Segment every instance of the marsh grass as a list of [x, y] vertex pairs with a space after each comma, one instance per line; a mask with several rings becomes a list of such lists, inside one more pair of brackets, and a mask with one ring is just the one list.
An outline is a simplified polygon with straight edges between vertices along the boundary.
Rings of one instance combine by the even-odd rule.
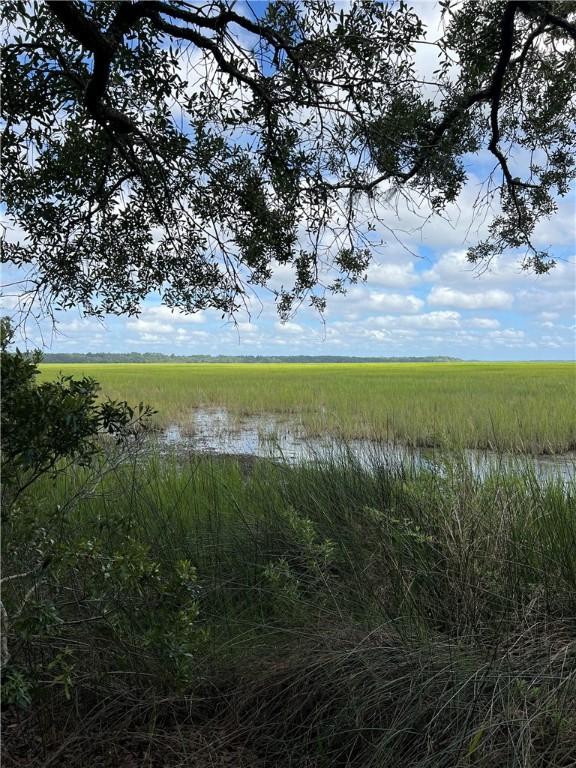
[[189, 425], [194, 408], [225, 408], [235, 418], [267, 414], [302, 428], [308, 437], [330, 435], [347, 440], [359, 438], [381, 439], [422, 447], [460, 447], [516, 451], [522, 453], [561, 453], [576, 449], [576, 369], [573, 363], [450, 363], [404, 364], [149, 364], [41, 365], [42, 377], [54, 377], [60, 372], [92, 375], [102, 384], [103, 392], [111, 397], [151, 403], [158, 409], [157, 424], [165, 427], [171, 424]]
[[34, 716], [58, 723], [59, 747], [46, 746], [50, 762], [56, 750], [67, 766], [104, 760], [104, 740], [152, 765], [226, 765], [227, 755], [234, 765], [298, 766], [531, 767], [574, 766], [576, 759], [576, 501], [574, 483], [538, 479], [529, 465], [479, 478], [462, 457], [445, 459], [441, 473], [391, 461], [375, 452], [368, 468], [344, 450], [320, 463], [297, 466], [215, 457], [156, 457], [116, 468], [100, 481], [87, 483], [85, 470], [37, 486], [33, 499], [5, 524], [5, 570], [23, 570], [41, 555], [50, 558], [39, 579], [11, 582], [5, 598], [12, 616], [34, 588], [12, 630], [13, 667], [35, 703]]

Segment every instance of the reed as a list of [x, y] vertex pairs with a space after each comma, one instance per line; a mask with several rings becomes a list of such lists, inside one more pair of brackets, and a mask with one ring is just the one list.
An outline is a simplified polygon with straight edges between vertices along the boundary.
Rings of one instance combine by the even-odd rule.
[[[463, 459], [446, 458], [439, 473], [374, 454], [371, 467], [361, 466], [344, 449], [322, 463], [297, 466], [215, 457], [152, 456], [99, 475], [84, 469], [38, 485], [26, 508], [6, 524], [5, 570], [22, 569], [36, 561], [39, 549], [51, 557], [40, 578], [10, 582], [4, 594], [11, 616], [23, 605], [13, 630], [14, 666], [38, 708], [65, 732], [68, 746], [61, 756], [67, 766], [99, 761], [104, 738], [121, 752], [129, 735], [164, 765], [195, 765], [189, 751], [203, 733], [219, 734], [205, 747], [205, 764], [223, 765], [230, 749], [236, 765], [309, 767], [407, 765], [417, 768], [449, 766], [572, 766], [576, 758], [576, 558], [576, 485], [565, 481], [539, 481], [529, 466], [478, 478]], [[34, 579], [34, 598], [25, 601]]]
[[157, 409], [156, 423], [161, 426], [173, 424], [189, 426], [193, 409], [222, 406], [239, 419], [246, 415], [271, 414], [301, 428], [307, 436], [330, 435], [348, 440], [356, 438], [382, 438], [414, 446], [463, 447], [535, 453], [563, 453], [576, 449], [576, 369], [573, 363], [404, 363], [398, 364], [144, 364], [42, 365], [42, 377], [54, 377], [60, 372], [73, 375], [88, 374], [100, 381], [104, 395], [133, 402], [144, 401]]

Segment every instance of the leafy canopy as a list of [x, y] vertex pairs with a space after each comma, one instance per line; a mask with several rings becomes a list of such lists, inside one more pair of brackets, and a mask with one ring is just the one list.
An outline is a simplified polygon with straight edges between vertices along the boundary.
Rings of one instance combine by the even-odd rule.
[[[364, 275], [380, 218], [401, 199], [438, 213], [457, 198], [467, 179], [467, 156], [483, 151], [490, 153], [494, 167], [478, 205], [500, 202], [487, 239], [469, 250], [470, 261], [488, 260], [508, 248], [523, 248], [525, 267], [544, 273], [554, 264], [551, 255], [535, 248], [531, 240], [537, 220], [554, 214], [557, 196], [566, 194], [574, 177], [576, 62], [575, 2], [441, 1], [445, 29], [438, 40], [429, 40], [421, 18], [405, 3], [353, 2], [341, 11], [331, 0], [273, 0], [253, 13], [226, 1], [146, 0], [119, 2], [5, 0], [2, 6], [6, 42], [3, 62], [4, 192], [9, 216], [23, 236], [5, 245], [3, 258], [32, 272], [31, 294], [53, 307], [83, 306], [87, 313], [135, 313], [146, 294], [159, 290], [165, 304], [189, 311], [212, 307], [231, 314], [254, 286], [267, 286], [277, 266], [292, 267], [294, 283], [275, 291], [279, 312], [285, 318], [305, 297], [322, 309], [327, 291], [339, 291]], [[439, 69], [425, 77], [419, 74], [414, 58], [424, 45], [436, 47]]]

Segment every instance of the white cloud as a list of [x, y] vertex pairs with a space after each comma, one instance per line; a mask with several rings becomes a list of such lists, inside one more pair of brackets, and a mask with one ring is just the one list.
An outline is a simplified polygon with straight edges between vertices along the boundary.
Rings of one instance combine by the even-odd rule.
[[428, 297], [428, 303], [434, 306], [449, 306], [464, 309], [506, 309], [511, 308], [514, 298], [512, 294], [500, 289], [492, 289], [480, 292], [469, 292], [458, 290], [444, 286], [434, 286], [431, 291]]
[[460, 323], [460, 316], [458, 312], [450, 311], [433, 311], [435, 312], [426, 313], [412, 317], [408, 317], [404, 318], [404, 324], [415, 327], [426, 329], [441, 329], [458, 327]]
[[537, 245], [554, 250], [553, 246], [559, 246], [563, 245], [572, 246], [575, 240], [574, 231], [575, 211], [574, 196], [572, 195], [562, 200], [558, 200], [558, 208], [555, 214], [549, 219], [544, 219], [537, 223], [534, 233], [533, 241]]
[[175, 332], [174, 326], [172, 325], [152, 320], [148, 321], [139, 318], [131, 321], [127, 321], [126, 325], [128, 329], [136, 331], [143, 334], [150, 333], [157, 335], [160, 334], [170, 334]]
[[413, 295], [405, 295], [393, 293], [375, 292], [370, 292], [366, 299], [366, 307], [372, 309], [377, 309], [388, 312], [417, 313], [424, 305], [424, 301]]
[[380, 330], [368, 330], [364, 335], [368, 338], [375, 341], [382, 342], [387, 341], [385, 342], [390, 342], [390, 334], [388, 331]]
[[468, 322], [471, 326], [477, 328], [490, 329], [494, 329], [499, 328], [500, 324], [499, 320], [488, 318], [471, 318]]
[[414, 263], [410, 261], [405, 264], [385, 263], [386, 264], [372, 263], [367, 270], [367, 285], [370, 286], [374, 285], [395, 288], [408, 288], [420, 282], [420, 276], [415, 272]]
[[[451, 284], [455, 282], [459, 284], [478, 280], [480, 276], [479, 269], [468, 262], [465, 250], [452, 250], [442, 254], [437, 260], [431, 268], [423, 274], [423, 278], [428, 282], [439, 282]], [[489, 278], [490, 272], [486, 271], [482, 275], [482, 281]]]
[[496, 339], [513, 340], [517, 340], [524, 339], [526, 333], [522, 330], [513, 329], [507, 328], [509, 329], [499, 330], [493, 331], [488, 334], [490, 338]]
[[205, 331], [190, 331], [189, 329], [181, 328], [176, 328], [176, 340], [181, 341], [206, 340], [210, 338], [211, 334]]
[[166, 341], [165, 337], [154, 334], [148, 333], [142, 333], [136, 341], [136, 343], [144, 342], [157, 344], [158, 343], [165, 343]]
[[484, 341], [487, 346], [494, 345], [515, 348], [522, 348], [530, 345], [527, 341], [525, 332], [522, 330], [509, 328], [507, 329], [492, 331], [487, 334]]
[[272, 276], [268, 283], [268, 287], [272, 290], [278, 291], [282, 288], [286, 289], [293, 286], [296, 278], [296, 274], [292, 264], [281, 264], [274, 260], [271, 264]]
[[409, 201], [402, 195], [398, 195], [385, 203], [376, 202], [377, 213], [382, 223], [376, 225], [376, 230], [384, 240], [389, 239], [392, 232], [395, 239], [410, 249], [415, 249], [424, 244], [429, 247], [441, 249], [460, 248], [477, 242], [487, 236], [490, 219], [477, 210], [477, 199], [483, 183], [472, 173], [468, 183], [462, 190], [456, 203], [449, 203], [441, 215], [434, 214], [426, 200], [422, 199]]
[[74, 333], [78, 332], [83, 333], [88, 333], [97, 330], [102, 330], [102, 322], [96, 319], [78, 318], [69, 321], [59, 322], [57, 328], [57, 332], [68, 333]]
[[250, 322], [238, 322], [236, 327], [241, 334], [254, 334], [258, 332], [258, 327], [254, 324]]
[[289, 321], [283, 323], [279, 321], [275, 323], [275, 328], [279, 331], [284, 333], [297, 334], [305, 333], [306, 332], [305, 328], [301, 325], [297, 323]]
[[555, 267], [546, 274], [538, 275], [523, 269], [520, 258], [511, 253], [494, 258], [489, 265], [477, 266], [470, 264], [467, 259], [465, 250], [450, 250], [441, 254], [430, 270], [425, 271], [422, 276], [425, 282], [430, 282], [460, 289], [469, 288], [476, 290], [499, 288], [513, 293], [523, 290], [553, 290], [565, 288], [568, 283], [576, 287], [576, 263], [574, 258], [559, 260]]
[[185, 313], [179, 310], [175, 310], [164, 305], [154, 305], [156, 306], [145, 307], [142, 312], [142, 318], [146, 319], [170, 322], [201, 324], [205, 322], [205, 317], [202, 312], [192, 313]]
[[460, 313], [453, 311], [434, 311], [432, 312], [414, 315], [403, 315], [397, 316], [391, 315], [380, 317], [369, 317], [365, 322], [366, 325], [376, 325], [388, 329], [410, 328], [433, 329], [440, 329], [457, 328], [460, 323]]
[[555, 310], [570, 312], [576, 310], [576, 294], [573, 287], [568, 290], [564, 289], [550, 290], [538, 290], [538, 289], [519, 291], [516, 297], [516, 307], [527, 313]]

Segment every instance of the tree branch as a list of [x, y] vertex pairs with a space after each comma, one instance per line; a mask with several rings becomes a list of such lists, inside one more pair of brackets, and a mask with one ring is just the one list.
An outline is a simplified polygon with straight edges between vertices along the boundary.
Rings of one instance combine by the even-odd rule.
[[[263, 85], [263, 79], [249, 74], [237, 66], [233, 58], [226, 56], [219, 41], [200, 33], [198, 27], [222, 33], [229, 24], [235, 24], [269, 43], [277, 51], [284, 51], [296, 68], [300, 66], [294, 47], [277, 32], [236, 13], [229, 8], [220, 8], [218, 15], [204, 15], [201, 10], [176, 7], [163, 0], [144, 0], [134, 3], [121, 3], [106, 32], [102, 32], [71, 0], [47, 0], [48, 7], [75, 39], [93, 54], [94, 64], [92, 75], [84, 88], [84, 101], [89, 111], [100, 124], [119, 133], [138, 133], [137, 128], [126, 115], [104, 103], [112, 62], [127, 33], [139, 19], [148, 18], [155, 29], [174, 38], [186, 40], [211, 54], [220, 70], [248, 87], [264, 103], [269, 114], [272, 106], [278, 103]], [[528, 186], [513, 178], [506, 157], [499, 147], [500, 134], [499, 113], [506, 75], [511, 65], [523, 66], [533, 41], [542, 33], [556, 28], [564, 30], [576, 41], [576, 26], [563, 17], [550, 13], [542, 3], [511, 0], [505, 5], [500, 24], [500, 52], [488, 86], [461, 97], [453, 107], [447, 111], [433, 130], [428, 142], [422, 145], [416, 159], [407, 171], [392, 173], [386, 172], [365, 183], [351, 181], [324, 185], [328, 189], [347, 189], [370, 192], [383, 181], [393, 178], [400, 183], [406, 183], [419, 174], [447, 132], [465, 112], [477, 103], [488, 102], [490, 106], [490, 139], [488, 148], [498, 161], [521, 223], [523, 211], [516, 193], [517, 187]], [[531, 19], [539, 19], [539, 24], [527, 37], [518, 58], [512, 60], [516, 11]], [[304, 72], [308, 86], [316, 93], [320, 84]], [[196, 27], [184, 26], [166, 20], [163, 16]]]
[[[475, 104], [481, 102], [491, 102], [490, 114], [491, 136], [488, 148], [497, 159], [505, 178], [520, 219], [521, 210], [516, 193], [516, 187], [531, 187], [535, 185], [523, 184], [512, 177], [506, 158], [498, 146], [500, 135], [498, 117], [505, 76], [510, 64], [522, 64], [534, 39], [546, 29], [548, 24], [556, 24], [564, 29], [568, 28], [573, 29], [572, 25], [542, 9], [540, 4], [522, 2], [518, 0], [512, 0], [506, 4], [501, 22], [501, 51], [488, 87], [463, 97], [457, 105], [447, 112], [434, 131], [429, 142], [411, 168], [406, 172], [393, 175], [399, 182], [406, 183], [420, 171], [433, 150], [440, 142], [445, 133], [464, 112]], [[546, 18], [528, 37], [517, 60], [511, 60], [514, 38], [514, 22], [517, 8], [527, 14], [526, 5], [532, 18], [534, 6]], [[384, 173], [366, 184], [355, 184], [333, 185], [333, 188], [347, 188], [359, 191], [371, 191], [382, 182], [393, 177], [388, 173]]]
[[103, 34], [94, 22], [90, 21], [71, 0], [47, 0], [47, 5], [52, 13], [59, 19], [69, 33], [83, 46], [93, 54], [94, 64], [92, 75], [86, 85], [84, 93], [84, 102], [92, 116], [101, 124], [109, 123], [114, 129], [121, 133], [129, 133], [135, 131], [135, 126], [129, 118], [118, 110], [103, 103], [109, 78], [111, 64], [118, 47], [122, 44], [124, 35], [136, 20], [149, 14], [148, 2], [143, 2], [135, 5], [122, 4], [111, 24], [107, 33]]
[[551, 13], [539, 2], [529, 2], [525, 0], [518, 0], [517, 7], [523, 12], [525, 16], [533, 17], [535, 13], [541, 16], [545, 22], [562, 29], [566, 32], [576, 41], [576, 24], [570, 22], [566, 19], [560, 16]]
[[122, 3], [105, 34], [100, 31], [95, 23], [89, 20], [71, 0], [47, 0], [48, 7], [75, 39], [93, 54], [94, 64], [92, 75], [85, 88], [84, 101], [89, 111], [98, 122], [111, 124], [112, 128], [121, 133], [131, 133], [137, 129], [132, 121], [120, 111], [103, 103], [109, 79], [111, 65], [118, 48], [122, 45], [124, 36], [139, 19], [148, 18], [157, 29], [176, 38], [188, 40], [200, 48], [210, 51], [221, 70], [247, 86], [265, 102], [271, 103], [271, 97], [257, 80], [243, 72], [224, 56], [217, 42], [187, 27], [181, 27], [163, 20], [160, 13], [216, 30], [225, 27], [229, 22], [234, 22], [276, 44], [280, 44], [276, 36], [270, 31], [231, 11], [222, 11], [218, 17], [205, 17], [172, 7], [165, 3], [152, 0], [143, 0], [135, 4]]
[[163, 20], [158, 13], [150, 17], [152, 22], [157, 29], [178, 38], [189, 40], [202, 49], [210, 51], [221, 70], [235, 78], [236, 80], [249, 86], [253, 92], [266, 102], [270, 103], [273, 101], [270, 96], [255, 79], [244, 73], [223, 55], [217, 43], [213, 40], [200, 34], [188, 28], [179, 27]]
[[94, 23], [89, 20], [71, 0], [47, 0], [47, 5], [53, 15], [58, 18], [69, 33], [83, 46], [93, 53], [102, 51], [110, 47], [110, 43]]
[[512, 54], [514, 38], [514, 21], [518, 3], [513, 1], [507, 3], [501, 20], [501, 49], [500, 56], [493, 73], [489, 90], [491, 103], [490, 120], [492, 134], [488, 149], [498, 160], [513, 198], [520, 217], [520, 211], [514, 188], [514, 181], [505, 158], [498, 146], [500, 135], [498, 116], [504, 79]]

